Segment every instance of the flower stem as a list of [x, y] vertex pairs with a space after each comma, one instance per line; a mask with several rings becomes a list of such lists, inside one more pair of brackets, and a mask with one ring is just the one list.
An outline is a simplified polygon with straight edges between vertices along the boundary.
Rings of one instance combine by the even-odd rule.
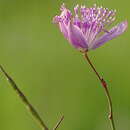
[[84, 54], [85, 59], [86, 59], [93, 70], [100, 81], [105, 91], [106, 96], [107, 96], [109, 108], [109, 117], [111, 124], [112, 130], [115, 130], [115, 125], [113, 115], [112, 101], [111, 96], [110, 96], [106, 81], [102, 78], [96, 70], [94, 66], [90, 60], [86, 51]]
[[40, 116], [35, 109], [31, 104], [23, 93], [18, 87], [14, 81], [7, 73], [1, 65], [0, 64], [0, 69], [3, 73], [11, 85], [14, 90], [15, 90], [17, 94], [28, 109], [32, 115], [37, 121], [40, 125], [42, 129], [43, 130], [50, 130], [48, 128], [43, 121]]

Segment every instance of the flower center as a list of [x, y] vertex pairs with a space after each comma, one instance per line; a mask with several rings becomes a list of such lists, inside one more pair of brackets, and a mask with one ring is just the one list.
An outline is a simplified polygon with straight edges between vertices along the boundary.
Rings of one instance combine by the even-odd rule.
[[108, 8], [98, 7], [95, 5], [94, 6], [90, 8], [86, 8], [85, 6], [81, 6], [80, 10], [80, 14], [78, 16], [78, 12], [79, 6], [77, 5], [74, 9], [75, 13], [75, 17], [73, 19], [73, 23], [81, 29], [85, 36], [89, 45], [90, 44], [99, 36], [101, 32], [107, 32], [107, 33], [109, 32], [105, 29], [112, 24], [115, 19], [115, 15], [116, 11], [110, 10]]

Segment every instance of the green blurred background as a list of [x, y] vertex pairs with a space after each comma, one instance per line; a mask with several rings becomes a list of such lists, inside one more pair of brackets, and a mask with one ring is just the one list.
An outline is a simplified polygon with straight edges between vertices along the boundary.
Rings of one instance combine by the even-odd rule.
[[[103, 90], [99, 82], [89, 66], [85, 61], [82, 55], [72, 47], [67, 42], [54, 24], [52, 24], [52, 17], [57, 14], [59, 14], [59, 7], [64, 1], [68, 7], [72, 9], [75, 4], [85, 4], [90, 6], [95, 3], [113, 9], [117, 9], [117, 19], [116, 23], [126, 19], [129, 21], [130, 17], [129, 13], [130, 11], [129, 4], [129, 0], [73, 0], [0, 0], [0, 62], [14, 79], [20, 88], [25, 94], [36, 108], [48, 126], [52, 128], [63, 113], [65, 119], [59, 129], [60, 130], [111, 130], [107, 115], [108, 110], [107, 107], [107, 100]], [[123, 35], [111, 41], [95, 51], [91, 51], [89, 54], [98, 71], [104, 76], [108, 83], [110, 91], [113, 101], [114, 113], [117, 130], [130, 130], [130, 57], [130, 37], [129, 39], [130, 32], [128, 29]], [[41, 130], [35, 122], [6, 80], [4, 76], [0, 72], [0, 130]]]

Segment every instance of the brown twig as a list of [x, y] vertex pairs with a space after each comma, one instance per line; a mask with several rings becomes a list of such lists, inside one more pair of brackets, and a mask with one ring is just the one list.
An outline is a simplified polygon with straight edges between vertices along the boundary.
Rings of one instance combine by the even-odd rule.
[[7, 73], [1, 65], [0, 66], [1, 73], [2, 71], [3, 73], [11, 85], [14, 90], [15, 90], [17, 94], [26, 106], [29, 110], [33, 116], [38, 122], [40, 125], [42, 129], [43, 130], [50, 130], [48, 128], [43, 121], [40, 116], [35, 109], [31, 104], [23, 93], [18, 87], [14, 81]]
[[64, 119], [64, 116], [62, 116], [56, 125], [53, 129], [53, 130], [57, 130], [57, 127], [58, 129], [60, 125]]
[[111, 122], [112, 130], [115, 130], [115, 125], [114, 121], [113, 114], [112, 102], [111, 97], [109, 93], [106, 81], [102, 78], [96, 70], [94, 66], [90, 60], [87, 54], [87, 52], [86, 52], [84, 53], [83, 53], [85, 58], [88, 62], [91, 67], [100, 81], [105, 91], [106, 96], [107, 96], [109, 107], [109, 118]]

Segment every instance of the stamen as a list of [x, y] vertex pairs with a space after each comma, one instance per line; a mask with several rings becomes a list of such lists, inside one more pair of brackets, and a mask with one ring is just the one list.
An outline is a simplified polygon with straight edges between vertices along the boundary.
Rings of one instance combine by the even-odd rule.
[[78, 6], [77, 4], [74, 8], [74, 11], [77, 16], [78, 14], [79, 4]]
[[64, 2], [61, 6], [60, 10], [63, 11], [66, 7], [65, 8], [65, 4]]

